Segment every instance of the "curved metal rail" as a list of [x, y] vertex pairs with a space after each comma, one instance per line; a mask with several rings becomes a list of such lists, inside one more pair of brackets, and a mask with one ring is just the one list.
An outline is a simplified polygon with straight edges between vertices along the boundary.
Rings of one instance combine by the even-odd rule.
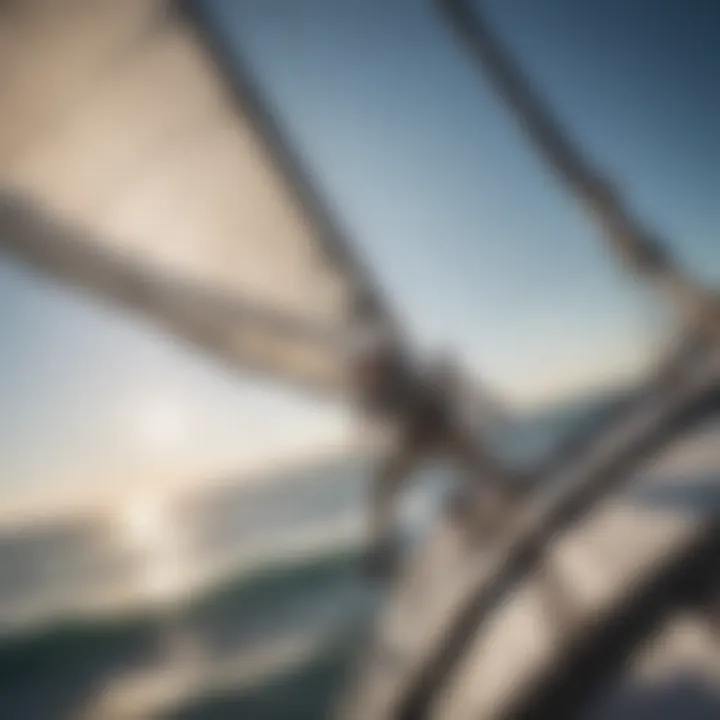
[[[688, 431], [720, 409], [720, 316], [717, 294], [693, 282], [677, 264], [655, 234], [643, 227], [621, 200], [619, 193], [586, 160], [534, 91], [521, 69], [514, 63], [478, 11], [462, 0], [439, 0], [444, 13], [547, 162], [600, 225], [612, 249], [635, 274], [648, 280], [680, 308], [688, 327], [688, 341], [682, 344], [682, 352], [664, 364], [663, 371], [651, 380], [626, 407], [613, 412], [606, 422], [562, 449], [545, 467], [537, 468], [532, 486], [539, 487], [500, 540], [489, 565], [468, 597], [457, 608], [438, 644], [415, 664], [388, 717], [407, 720], [424, 718], [483, 622], [513, 586], [538, 567], [549, 539], [580, 520], [596, 502], [626, 481], [639, 466], [672, 439]], [[660, 585], [672, 572], [667, 568], [651, 568], [648, 572]], [[556, 677], [571, 677], [569, 656], [554, 671]], [[617, 638], [626, 653], [635, 637], [629, 632]], [[590, 654], [597, 640], [588, 635], [578, 646]], [[647, 595], [641, 609], [650, 607], [663, 594], [659, 591]], [[710, 524], [708, 543], [713, 547], [717, 540], [715, 522]], [[553, 683], [548, 680], [527, 697], [535, 698]], [[531, 717], [516, 709], [506, 717]], [[553, 479], [551, 488], [543, 488], [543, 481]], [[616, 610], [619, 617], [627, 608], [621, 604]], [[610, 654], [604, 659], [608, 666], [612, 664]], [[704, 577], [705, 586], [713, 580]]]

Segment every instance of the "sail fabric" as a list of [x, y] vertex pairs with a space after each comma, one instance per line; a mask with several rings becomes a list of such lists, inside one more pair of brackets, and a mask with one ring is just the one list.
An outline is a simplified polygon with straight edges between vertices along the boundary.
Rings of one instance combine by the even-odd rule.
[[0, 246], [42, 270], [139, 311], [237, 367], [262, 369], [299, 385], [336, 392], [347, 388], [346, 364], [336, 342], [353, 331], [358, 303], [372, 292], [366, 280], [327, 250], [342, 240], [327, 223], [321, 228], [274, 157], [254, 118], [248, 116], [187, 17], [162, 0], [25, 0], [2, 5], [0, 16]]

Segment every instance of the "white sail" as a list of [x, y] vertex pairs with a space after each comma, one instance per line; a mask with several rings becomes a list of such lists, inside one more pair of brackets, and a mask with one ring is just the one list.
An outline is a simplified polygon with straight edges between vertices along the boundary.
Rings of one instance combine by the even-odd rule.
[[317, 201], [309, 213], [306, 200], [258, 129], [258, 118], [250, 119], [190, 23], [163, 0], [28, 0], [2, 5], [0, 27], [0, 247], [58, 277], [140, 311], [233, 364], [272, 372], [302, 385], [337, 390], [344, 383], [342, 358], [321, 339], [349, 332], [357, 306], [373, 292], [340, 249], [343, 240]]

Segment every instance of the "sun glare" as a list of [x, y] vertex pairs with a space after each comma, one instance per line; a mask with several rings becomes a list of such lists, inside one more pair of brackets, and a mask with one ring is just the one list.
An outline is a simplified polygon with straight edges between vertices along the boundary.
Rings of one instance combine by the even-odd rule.
[[155, 400], [147, 400], [135, 410], [134, 424], [138, 438], [146, 446], [152, 449], [158, 449], [175, 448], [186, 440], [189, 430], [189, 419], [187, 414], [180, 406], [169, 401]]
[[157, 547], [165, 542], [168, 536], [168, 528], [161, 503], [155, 498], [140, 498], [132, 501], [121, 513], [121, 524], [128, 540], [133, 544], [144, 548]]
[[119, 514], [120, 529], [125, 543], [142, 557], [140, 573], [140, 591], [146, 596], [158, 602], [168, 600], [176, 596], [180, 590], [181, 579], [178, 539], [162, 500], [155, 496], [140, 496], [131, 501]]

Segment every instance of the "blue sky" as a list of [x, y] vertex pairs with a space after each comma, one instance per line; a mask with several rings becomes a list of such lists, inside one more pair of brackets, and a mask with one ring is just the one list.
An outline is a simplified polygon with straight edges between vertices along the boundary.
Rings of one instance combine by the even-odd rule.
[[[634, 369], [647, 355], [660, 325], [661, 310], [617, 271], [585, 217], [548, 174], [431, 5], [423, 0], [213, 0], [209, 5], [226, 37], [239, 41], [293, 140], [310, 164], [325, 197], [339, 214], [424, 347], [448, 344], [458, 349], [476, 371], [516, 401], [550, 398]], [[273, 389], [230, 376], [205, 359], [191, 355], [137, 322], [87, 304], [82, 298], [37, 280], [0, 260], [0, 472], [0, 488], [7, 494], [56, 492], [70, 486], [95, 489], [153, 473], [165, 477], [226, 471], [291, 448], [331, 428], [336, 416]], [[720, 67], [720, 6], [712, 0], [494, 0], [484, 3], [490, 17], [533, 78], [595, 159], [617, 180], [641, 214], [666, 235], [685, 263], [708, 281], [720, 281], [720, 244], [716, 236], [720, 203], [720, 103], [715, 68]]]

